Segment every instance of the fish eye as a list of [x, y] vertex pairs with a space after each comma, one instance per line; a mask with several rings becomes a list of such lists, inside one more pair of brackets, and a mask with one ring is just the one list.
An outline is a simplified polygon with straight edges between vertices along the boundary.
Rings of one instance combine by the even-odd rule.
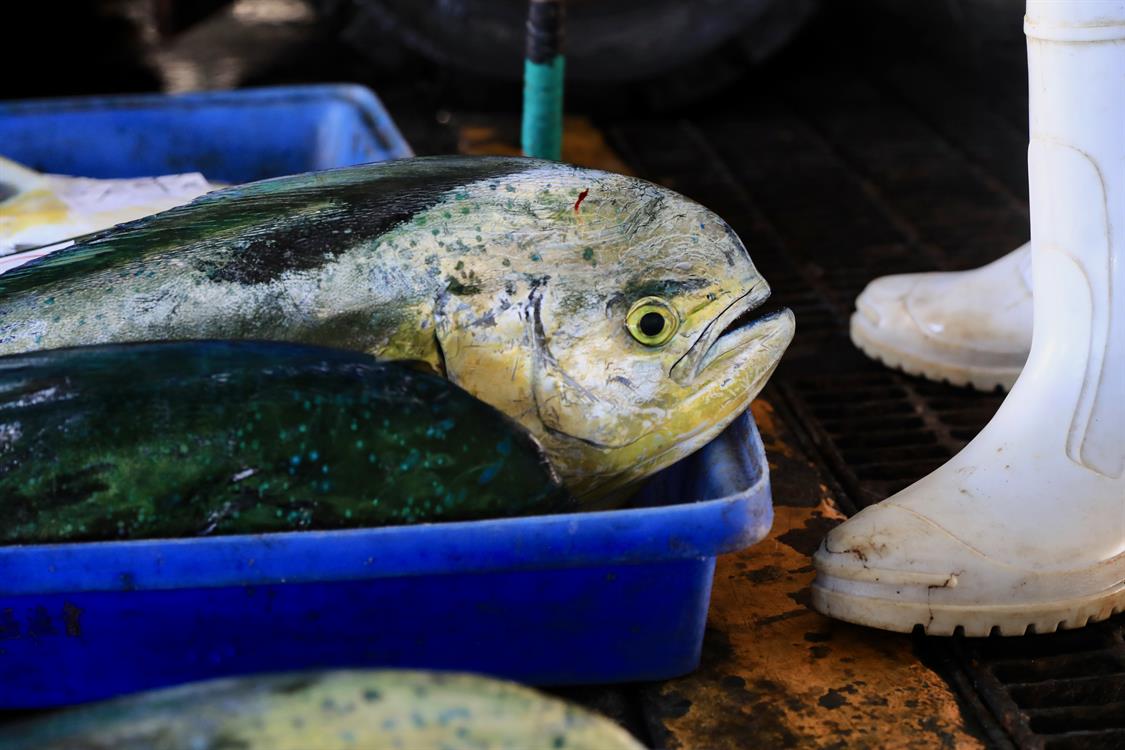
[[679, 323], [678, 315], [669, 303], [659, 297], [645, 297], [634, 303], [626, 316], [626, 328], [637, 341], [647, 346], [656, 347], [666, 344], [677, 331]]

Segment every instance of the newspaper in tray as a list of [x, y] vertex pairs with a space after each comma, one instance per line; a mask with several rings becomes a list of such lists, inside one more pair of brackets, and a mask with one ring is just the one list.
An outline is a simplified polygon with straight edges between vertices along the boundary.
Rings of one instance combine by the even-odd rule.
[[[38, 253], [37, 257], [66, 245], [63, 241], [184, 204], [216, 188], [199, 173], [108, 180], [41, 174], [0, 156], [0, 257], [28, 251]], [[14, 265], [0, 262], [0, 273]]]

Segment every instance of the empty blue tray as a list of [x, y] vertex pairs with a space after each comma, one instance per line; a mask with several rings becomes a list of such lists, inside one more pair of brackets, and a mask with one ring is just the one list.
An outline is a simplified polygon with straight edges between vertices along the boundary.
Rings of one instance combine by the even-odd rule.
[[290, 174], [412, 156], [412, 152], [374, 92], [359, 85], [312, 85], [170, 95], [137, 95], [22, 101], [0, 103], [0, 154], [40, 171], [100, 178], [138, 177], [198, 171], [211, 181], [237, 183]]
[[750, 415], [744, 415], [706, 448], [652, 479], [633, 508], [602, 512], [386, 528], [162, 540], [0, 547], [0, 707], [45, 707], [92, 700], [155, 687], [225, 675], [321, 667], [374, 666], [464, 670], [502, 676], [533, 684], [553, 685], [663, 679], [693, 670], [699, 661], [716, 555], [750, 546], [766, 535], [773, 519], [768, 473], [761, 441]]

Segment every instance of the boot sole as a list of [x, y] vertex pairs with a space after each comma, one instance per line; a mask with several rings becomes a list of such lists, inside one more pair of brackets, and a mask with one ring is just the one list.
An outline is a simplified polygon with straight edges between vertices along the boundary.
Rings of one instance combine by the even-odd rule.
[[848, 582], [829, 576], [819, 576], [812, 585], [812, 603], [816, 610], [835, 619], [891, 631], [908, 633], [920, 628], [928, 635], [950, 636], [959, 633], [969, 637], [986, 637], [991, 635], [1016, 636], [1047, 633], [1080, 628], [1092, 623], [1099, 622], [1125, 611], [1125, 580], [1109, 590], [1086, 596], [1053, 602], [1004, 605], [948, 605], [855, 595], [842, 590]]
[[850, 336], [853, 344], [869, 357], [889, 367], [910, 375], [962, 387], [970, 387], [980, 391], [992, 392], [998, 389], [1005, 391], [1010, 390], [1022, 368], [987, 368], [929, 359], [897, 349], [880, 340], [864, 316], [857, 312], [852, 315], [850, 326]]

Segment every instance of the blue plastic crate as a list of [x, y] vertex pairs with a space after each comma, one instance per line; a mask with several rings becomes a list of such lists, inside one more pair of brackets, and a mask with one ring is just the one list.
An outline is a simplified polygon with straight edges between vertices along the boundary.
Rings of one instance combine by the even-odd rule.
[[[31, 708], [61, 705], [222, 675], [319, 667], [376, 666], [468, 670], [550, 685], [660, 679], [688, 672], [699, 662], [716, 555], [749, 546], [767, 534], [772, 518], [768, 472], [760, 439], [749, 415], [742, 417], [711, 445], [652, 480], [631, 510], [360, 530], [0, 548], [0, 708]], [[200, 171], [211, 180], [235, 182], [408, 156], [411, 152], [374, 94], [359, 86], [309, 86], [184, 95], [86, 98], [0, 104], [0, 153], [42, 171], [108, 178]]]
[[197, 171], [214, 182], [244, 182], [277, 176], [412, 156], [410, 149], [374, 92], [359, 85], [312, 85], [170, 95], [138, 95], [41, 100], [0, 103], [0, 154], [40, 171], [99, 178], [138, 177]]
[[372, 666], [468, 670], [544, 685], [654, 680], [686, 673], [699, 665], [716, 555], [750, 546], [766, 535], [773, 517], [764, 447], [748, 414], [701, 451], [652, 478], [633, 509], [471, 522], [323, 532], [302, 532], [187, 539], [0, 547], [0, 708], [56, 706], [215, 676], [306, 668]]

